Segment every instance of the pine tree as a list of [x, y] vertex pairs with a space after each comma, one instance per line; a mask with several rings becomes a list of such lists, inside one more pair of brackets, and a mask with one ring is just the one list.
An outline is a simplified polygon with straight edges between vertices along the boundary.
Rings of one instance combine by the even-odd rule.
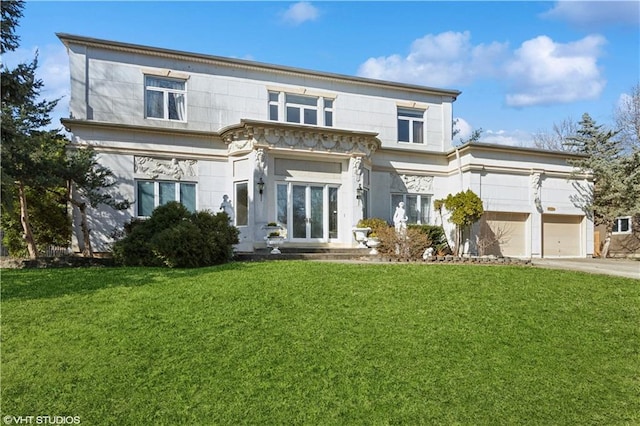
[[[2, 120], [1, 137], [2, 196], [3, 216], [18, 210], [24, 238], [30, 258], [35, 259], [38, 255], [37, 243], [33, 233], [29, 215], [28, 194], [33, 193], [37, 194], [55, 185], [56, 179], [51, 178], [57, 175], [58, 163], [64, 154], [65, 138], [56, 130], [43, 130], [51, 123], [50, 114], [59, 100], [40, 100], [40, 93], [43, 86], [43, 81], [35, 77], [38, 61], [37, 54], [31, 63], [22, 63], [12, 70], [3, 65], [1, 79], [2, 96], [1, 115]], [[19, 37], [14, 32], [22, 13], [23, 1], [2, 1], [1, 5], [2, 9], [2, 52], [16, 49], [19, 44]], [[16, 201], [20, 208], [15, 207]]]

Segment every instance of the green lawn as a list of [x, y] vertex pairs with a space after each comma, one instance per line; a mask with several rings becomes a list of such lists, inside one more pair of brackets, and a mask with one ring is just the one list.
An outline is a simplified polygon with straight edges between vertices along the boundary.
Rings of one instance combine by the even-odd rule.
[[238, 263], [197, 270], [173, 270], [142, 268], [27, 270], [2, 272], [2, 339], [1, 416], [39, 415], [79, 416], [83, 425], [333, 424], [596, 425], [640, 424], [640, 283], [635, 280], [516, 266], [380, 264], [344, 264], [287, 261], [262, 263]]

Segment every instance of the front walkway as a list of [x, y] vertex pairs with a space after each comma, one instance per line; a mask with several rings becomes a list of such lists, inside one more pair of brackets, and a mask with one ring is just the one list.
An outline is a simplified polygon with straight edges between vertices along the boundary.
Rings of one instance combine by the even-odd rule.
[[631, 278], [640, 279], [640, 260], [628, 259], [614, 259], [610, 258], [604, 259], [596, 258], [574, 259], [552, 259], [546, 258], [544, 259], [533, 259], [531, 263], [535, 266], [556, 269], [562, 269], [601, 274]]

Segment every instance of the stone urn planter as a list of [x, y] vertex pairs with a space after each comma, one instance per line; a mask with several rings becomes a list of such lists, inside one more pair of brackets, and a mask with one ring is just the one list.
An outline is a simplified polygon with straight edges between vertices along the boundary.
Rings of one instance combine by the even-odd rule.
[[270, 253], [273, 254], [282, 254], [279, 248], [284, 241], [284, 238], [281, 234], [282, 227], [275, 223], [270, 223], [263, 227], [266, 230], [267, 234], [264, 238], [268, 247], [272, 249]]
[[367, 237], [369, 233], [372, 229], [368, 227], [364, 228], [353, 227], [352, 230], [353, 231], [355, 240], [359, 243], [357, 248], [367, 248], [366, 241], [367, 243]]
[[284, 237], [278, 234], [276, 235], [269, 235], [265, 237], [267, 244], [268, 247], [272, 249], [269, 254], [281, 254], [281, 251], [279, 249], [280, 245], [284, 242]]
[[371, 255], [375, 255], [379, 254], [377, 248], [381, 243], [378, 237], [372, 237], [367, 239], [367, 241], [366, 245], [371, 249], [369, 253]]

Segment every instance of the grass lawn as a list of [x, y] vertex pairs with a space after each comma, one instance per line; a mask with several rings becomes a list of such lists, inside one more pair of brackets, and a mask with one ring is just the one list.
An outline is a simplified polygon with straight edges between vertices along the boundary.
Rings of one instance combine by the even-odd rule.
[[79, 416], [82, 425], [269, 424], [402, 424], [607, 425], [640, 424], [640, 283], [636, 280], [517, 266], [377, 264], [346, 264], [285, 261], [261, 263], [238, 263], [196, 270], [173, 270], [142, 268], [18, 270], [2, 271], [1, 416]]

